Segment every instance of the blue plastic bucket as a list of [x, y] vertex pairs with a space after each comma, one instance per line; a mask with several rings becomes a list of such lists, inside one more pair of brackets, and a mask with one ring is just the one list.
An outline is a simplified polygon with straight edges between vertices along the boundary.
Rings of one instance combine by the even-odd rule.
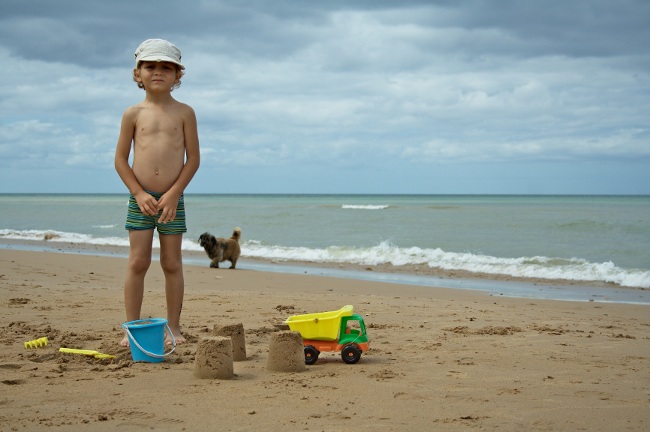
[[[122, 323], [128, 337], [132, 356], [134, 362], [162, 362], [164, 358], [173, 352], [176, 347], [176, 342], [166, 320], [162, 318], [149, 318]], [[169, 353], [165, 353], [164, 338], [164, 331], [166, 327], [174, 345]]]

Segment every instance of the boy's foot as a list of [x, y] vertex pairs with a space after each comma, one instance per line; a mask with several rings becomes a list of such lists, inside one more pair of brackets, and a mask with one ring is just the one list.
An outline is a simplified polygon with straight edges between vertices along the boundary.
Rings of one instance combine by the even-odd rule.
[[[186, 343], [186, 339], [185, 338], [180, 332], [176, 332], [172, 331], [176, 344], [178, 345]], [[171, 338], [167, 333], [165, 340], [165, 345], [168, 346], [174, 345]]]
[[120, 346], [125, 347], [129, 347], [130, 345], [129, 341], [128, 336], [125, 335], [123, 339], [120, 342]]

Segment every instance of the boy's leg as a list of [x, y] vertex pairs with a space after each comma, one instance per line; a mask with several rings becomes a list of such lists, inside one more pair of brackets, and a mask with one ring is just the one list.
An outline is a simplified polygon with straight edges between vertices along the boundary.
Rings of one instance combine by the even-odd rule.
[[[182, 234], [159, 234], [161, 248], [160, 257], [161, 266], [165, 276], [165, 289], [167, 304], [167, 317], [169, 326], [177, 343], [182, 344], [187, 340], [182, 336], [180, 326], [180, 318], [184, 294], [184, 280], [181, 249], [182, 239]], [[166, 343], [171, 345], [171, 340], [168, 336]]]
[[[124, 284], [124, 295], [126, 315], [126, 320], [131, 321], [140, 319], [141, 308], [143, 300], [144, 290], [144, 281], [146, 274], [151, 262], [152, 251], [153, 229], [149, 230], [133, 230], [129, 231], [130, 250], [128, 259], [127, 272]], [[120, 343], [123, 346], [128, 346], [129, 342], [126, 335]]]

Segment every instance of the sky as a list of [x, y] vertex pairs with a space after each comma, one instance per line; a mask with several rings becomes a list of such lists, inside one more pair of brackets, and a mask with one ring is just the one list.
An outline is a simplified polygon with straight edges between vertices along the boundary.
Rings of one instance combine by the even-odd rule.
[[127, 193], [112, 164], [123, 111], [145, 97], [132, 80], [135, 48], [147, 38], [167, 39], [181, 48], [186, 74], [172, 96], [193, 107], [197, 115], [202, 165], [185, 193], [480, 194], [650, 194], [650, 3], [646, 0], [421, 0], [288, 1], [160, 0], [155, 2], [64, 0], [1, 0], [0, 5], [0, 59], [4, 76], [0, 85], [0, 193]]

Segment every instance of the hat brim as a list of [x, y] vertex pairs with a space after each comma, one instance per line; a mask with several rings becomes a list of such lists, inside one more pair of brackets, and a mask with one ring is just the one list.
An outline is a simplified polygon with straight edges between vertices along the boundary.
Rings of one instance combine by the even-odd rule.
[[185, 68], [182, 64], [175, 60], [170, 57], [162, 55], [157, 55], [155, 56], [144, 56], [140, 58], [137, 59], [137, 64], [144, 61], [161, 62], [166, 62], [173, 63], [177, 65], [182, 69], [186, 69]]

